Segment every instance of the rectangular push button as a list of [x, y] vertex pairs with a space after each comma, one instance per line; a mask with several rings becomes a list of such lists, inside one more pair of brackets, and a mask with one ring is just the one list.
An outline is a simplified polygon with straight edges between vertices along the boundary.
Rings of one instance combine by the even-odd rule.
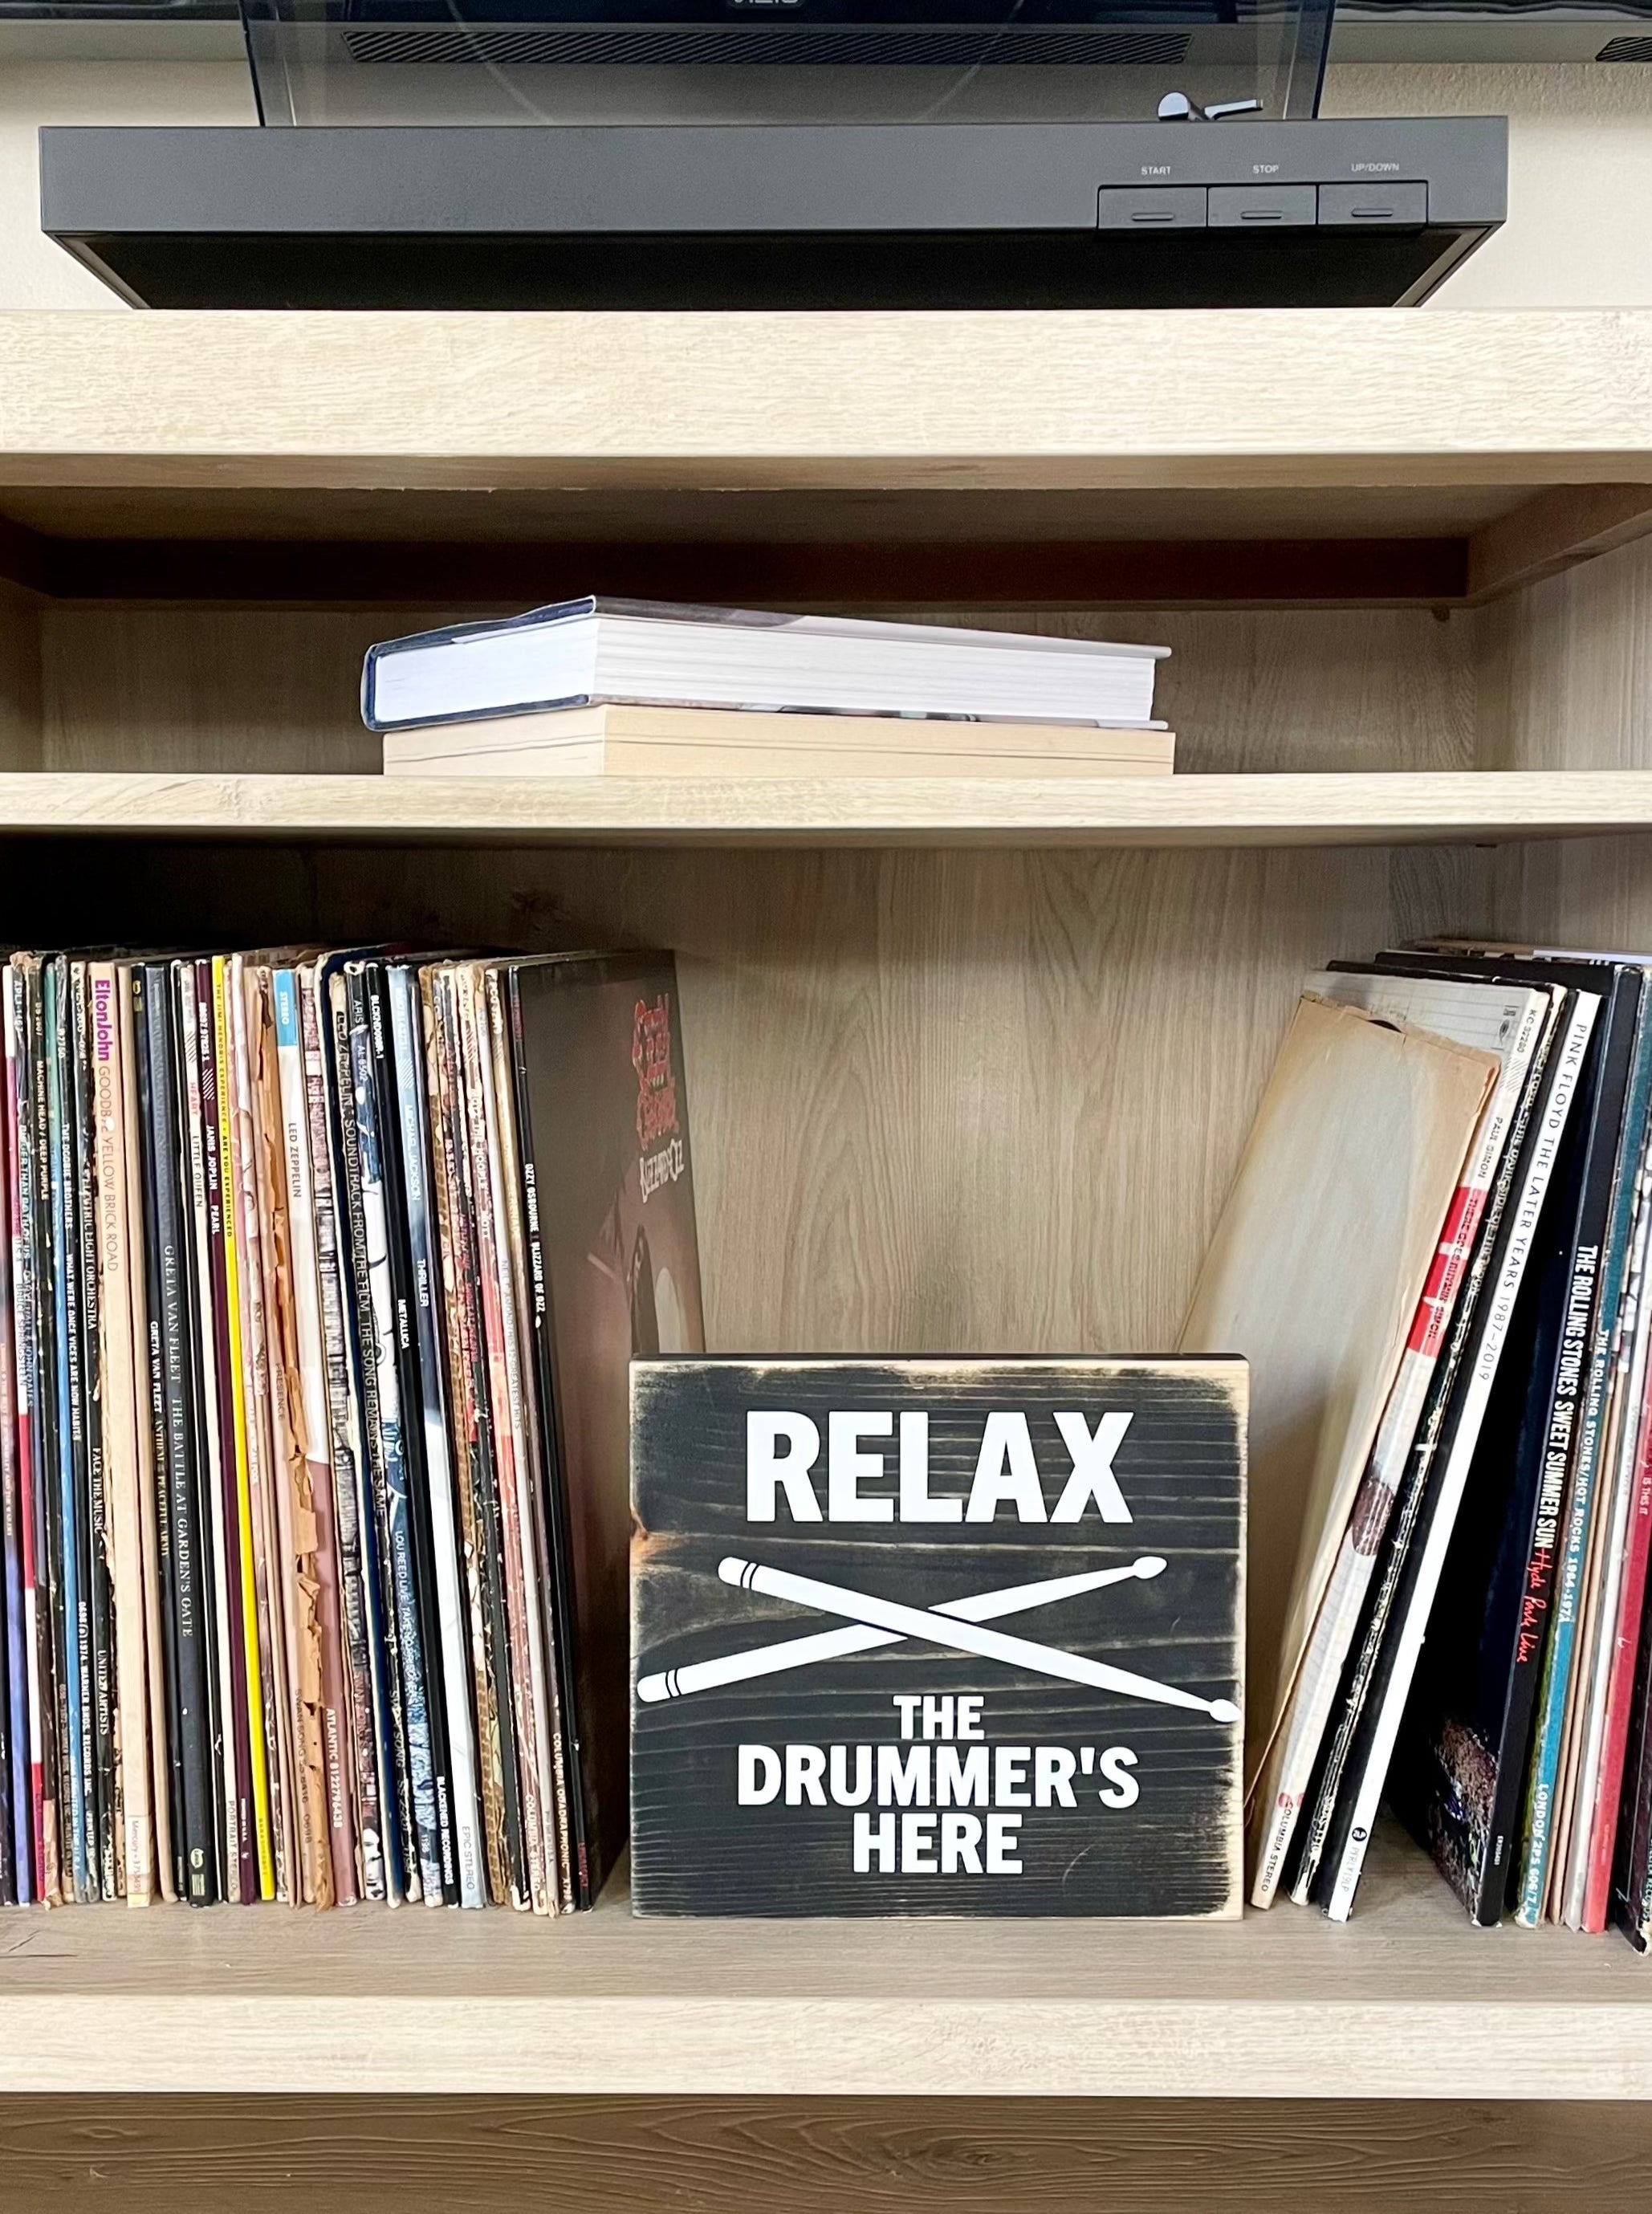
[[1319, 223], [1323, 225], [1384, 224], [1392, 226], [1423, 227], [1428, 221], [1427, 185], [1422, 182], [1382, 180], [1366, 183], [1321, 185], [1319, 189]]
[[1106, 229], [1205, 227], [1207, 220], [1207, 192], [1204, 187], [1103, 187], [1098, 193], [1098, 227]]
[[1216, 187], [1209, 190], [1208, 221], [1210, 227], [1251, 226], [1260, 228], [1314, 224], [1317, 213], [1316, 188], [1312, 185], [1259, 185], [1252, 187]]

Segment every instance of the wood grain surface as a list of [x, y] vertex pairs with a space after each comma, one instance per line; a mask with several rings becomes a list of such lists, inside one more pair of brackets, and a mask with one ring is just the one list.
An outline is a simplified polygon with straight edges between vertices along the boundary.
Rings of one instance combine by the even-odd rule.
[[1466, 591], [1476, 601], [1491, 600], [1640, 538], [1652, 529], [1652, 504], [1645, 484], [1615, 485], [1559, 486], [1483, 524], [1469, 539]]
[[[40, 939], [353, 943], [392, 937], [438, 945], [670, 945], [679, 958], [710, 1347], [718, 1350], [1149, 1353], [1173, 1342], [1196, 1269], [1303, 976], [1339, 954], [1367, 952], [1392, 935], [1391, 857], [1383, 848], [1263, 853], [700, 853], [282, 845], [265, 848], [113, 839], [97, 847], [21, 841], [0, 885], [0, 928]], [[1447, 899], [1435, 920], [1468, 925]]]
[[[1478, 654], [1480, 754], [1487, 767], [1527, 771], [1543, 768], [1636, 774], [1652, 763], [1652, 544], [1643, 541], [1618, 549], [1573, 572], [1548, 578], [1481, 615]], [[1644, 836], [1535, 847], [1528, 855], [1508, 851], [1497, 859], [1496, 915], [1502, 933], [1589, 947], [1636, 949], [1652, 945], [1652, 841]]]
[[1644, 1964], [1622, 1942], [1582, 1942], [1562, 1930], [1478, 1932], [1414, 1846], [1383, 1838], [1350, 1926], [1289, 1907], [1233, 1922], [1138, 1923], [1006, 1922], [749, 1923], [633, 1920], [620, 1887], [592, 1913], [548, 1923], [503, 1914], [304, 1913], [277, 1910], [17, 1912], [0, 1919], [0, 2093], [376, 2095], [1324, 2098], [1612, 2100], [1652, 2097], [1652, 2008]]
[[1429, 313], [1366, 311], [863, 315], [9, 314], [0, 324], [0, 483], [183, 485], [717, 484], [1222, 485], [1644, 481], [1652, 477], [1652, 321], [1644, 311]]
[[298, 836], [315, 843], [507, 846], [529, 837], [560, 847], [857, 849], [1098, 849], [1321, 847], [1613, 835], [1652, 829], [1652, 772], [1645, 771], [1067, 778], [1000, 778], [357, 777], [125, 772], [0, 774], [0, 832], [233, 835], [266, 842]]
[[722, 2099], [107, 2098], [0, 2100], [0, 2214], [262, 2214], [339, 2205], [356, 2214], [514, 2214], [529, 2205], [573, 2214], [1391, 2214], [1425, 2205], [1435, 2214], [1642, 2214], [1650, 2121], [1641, 2106], [1425, 2102], [844, 2099], [835, 2095], [791, 2102], [737, 2095]]
[[[83, 770], [374, 772], [380, 767], [380, 743], [360, 723], [361, 658], [369, 644], [477, 610], [457, 604], [360, 610], [47, 608], [39, 616], [46, 768]], [[1158, 670], [1158, 712], [1178, 731], [1178, 767], [1196, 771], [1449, 770], [1473, 765], [1473, 619], [1403, 610], [1053, 613], [1027, 606], [1016, 612], [954, 607], [911, 612], [977, 627], [1169, 645], [1172, 656]]]
[[16, 595], [0, 590], [0, 768], [9, 772], [35, 770], [41, 766], [42, 719], [38, 621], [33, 608]]

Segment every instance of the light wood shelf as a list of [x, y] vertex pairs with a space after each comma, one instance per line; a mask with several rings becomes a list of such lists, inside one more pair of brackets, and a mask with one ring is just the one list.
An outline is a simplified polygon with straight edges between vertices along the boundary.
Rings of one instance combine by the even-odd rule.
[[1149, 847], [1328, 847], [1437, 842], [1487, 842], [1652, 830], [1652, 771], [1208, 774], [1148, 779], [1059, 780], [389, 779], [363, 775], [18, 773], [0, 775], [0, 832], [428, 842], [851, 847], [859, 846]]
[[786, 603], [844, 597], [866, 603], [1476, 603], [1646, 531], [1652, 517], [1652, 316], [1646, 312], [1353, 312], [836, 315], [9, 314], [0, 317], [0, 573], [47, 599], [408, 602], [532, 598], [588, 589]]
[[1478, 1931], [1415, 1850], [1392, 1836], [1381, 1841], [1355, 1923], [1340, 1929], [1289, 1905], [1236, 1923], [640, 1922], [631, 1917], [621, 1882], [593, 1914], [548, 1924], [508, 1914], [82, 1909], [6, 1917], [0, 1963], [0, 2093], [422, 2093], [1247, 2098], [1624, 2099], [1652, 2096], [1652, 2007], [1643, 1968], [1625, 1945], [1583, 1942], [1561, 1932]]
[[732, 314], [15, 313], [0, 318], [0, 447], [11, 485], [383, 487], [565, 483], [569, 462], [611, 483], [709, 485], [722, 489], [867, 483], [1051, 486], [1459, 485], [1652, 480], [1652, 378], [1645, 312], [1337, 312]]

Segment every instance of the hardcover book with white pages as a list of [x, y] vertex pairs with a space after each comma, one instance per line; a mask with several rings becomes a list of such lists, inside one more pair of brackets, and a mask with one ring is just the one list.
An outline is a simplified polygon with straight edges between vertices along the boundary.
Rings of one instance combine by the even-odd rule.
[[506, 621], [470, 623], [385, 642], [369, 649], [364, 672], [363, 713], [369, 728], [382, 731], [611, 702], [741, 710], [1061, 723], [1118, 727], [1151, 727], [1155, 666], [1168, 648], [1023, 633], [589, 597], [539, 609]]

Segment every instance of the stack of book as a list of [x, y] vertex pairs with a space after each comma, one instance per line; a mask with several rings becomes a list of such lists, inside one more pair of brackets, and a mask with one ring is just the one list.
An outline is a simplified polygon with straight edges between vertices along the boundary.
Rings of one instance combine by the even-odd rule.
[[703, 1343], [681, 1035], [669, 956], [429, 958], [308, 951], [177, 958], [14, 955], [3, 970], [6, 1090], [0, 1124], [0, 1510], [4, 1550], [0, 1677], [0, 1893], [6, 1900], [496, 1904], [551, 1913], [589, 1903], [625, 1838], [628, 1361]]
[[1250, 1784], [1257, 1905], [1287, 1893], [1347, 1917], [1384, 1797], [1431, 1853], [1473, 1917], [1600, 1931], [1614, 1920], [1643, 1951], [1652, 1936], [1652, 1612], [1646, 1604], [1652, 1500], [1652, 1313], [1643, 1284], [1652, 1205], [1652, 959], [1435, 940], [1312, 977], [1273, 1076], [1188, 1320], [1184, 1343], [1247, 1352], [1253, 1359]]
[[1155, 665], [1169, 650], [1066, 638], [584, 598], [500, 622], [474, 623], [383, 643], [369, 651], [363, 676], [363, 718], [383, 739], [384, 773], [395, 775], [584, 775], [705, 777], [1081, 777], [1170, 774], [1174, 740], [1152, 716]]

